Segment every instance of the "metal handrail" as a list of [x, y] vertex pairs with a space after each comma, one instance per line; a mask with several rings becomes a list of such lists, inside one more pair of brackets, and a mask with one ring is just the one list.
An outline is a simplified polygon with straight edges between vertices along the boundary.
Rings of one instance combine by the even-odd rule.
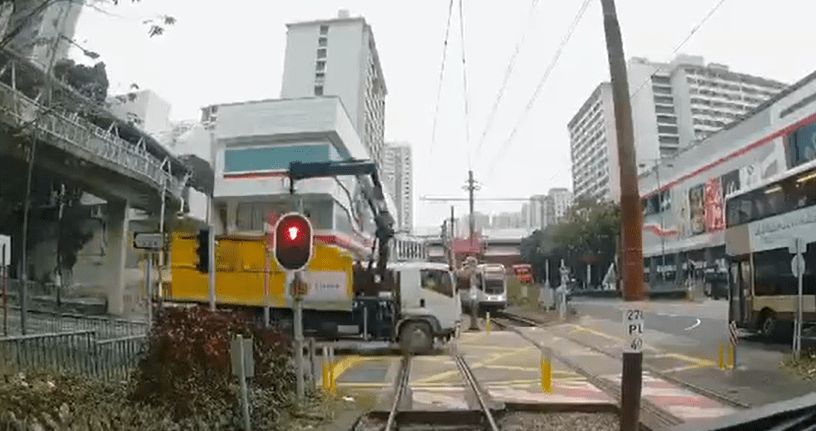
[[[144, 150], [80, 117], [66, 115], [56, 110], [49, 110], [19, 91], [13, 89], [7, 84], [0, 82], [0, 110], [4, 111], [21, 123], [32, 122], [38, 109], [47, 110], [35, 124], [42, 131], [72, 146], [93, 154], [146, 178], [159, 189], [166, 185], [169, 192], [176, 197], [180, 197], [183, 186], [181, 181], [162, 169], [161, 161]], [[101, 141], [103, 145], [93, 141], [93, 137]]]

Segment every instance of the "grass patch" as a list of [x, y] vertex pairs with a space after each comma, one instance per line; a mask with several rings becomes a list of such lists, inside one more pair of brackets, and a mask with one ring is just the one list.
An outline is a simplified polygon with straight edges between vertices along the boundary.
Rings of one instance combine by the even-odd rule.
[[802, 350], [799, 360], [794, 359], [792, 355], [782, 361], [783, 367], [794, 375], [805, 380], [812, 380], [816, 379], [816, 349]]

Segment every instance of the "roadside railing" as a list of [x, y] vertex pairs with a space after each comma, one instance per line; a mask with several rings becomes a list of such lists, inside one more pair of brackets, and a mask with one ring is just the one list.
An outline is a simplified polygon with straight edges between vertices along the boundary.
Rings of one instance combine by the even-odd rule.
[[146, 346], [146, 335], [140, 334], [104, 340], [97, 340], [96, 332], [92, 330], [77, 330], [64, 332], [0, 337], [0, 364], [5, 372], [17, 372], [31, 370], [47, 370], [83, 376], [114, 380], [126, 379], [131, 370], [135, 368], [143, 353]]
[[[181, 181], [163, 170], [161, 160], [119, 137], [82, 118], [63, 114], [57, 109], [45, 109], [37, 102], [3, 82], [0, 82], [0, 111], [8, 116], [4, 120], [15, 125], [25, 124], [33, 122], [39, 130], [53, 139], [52, 144], [75, 153], [78, 149], [80, 154], [93, 154], [136, 174], [140, 175], [160, 189], [166, 184], [170, 193], [178, 198], [183, 187]], [[39, 121], [34, 121], [37, 112], [46, 112]]]
[[[53, 333], [84, 330], [93, 331], [100, 340], [112, 339], [132, 335], [144, 335], [148, 329], [148, 325], [146, 321], [120, 319], [100, 316], [89, 316], [76, 314], [37, 310], [29, 310], [27, 314], [27, 333]], [[8, 309], [8, 325], [9, 335], [19, 335], [21, 313], [19, 307], [13, 306]], [[0, 328], [0, 336], [3, 332]]]

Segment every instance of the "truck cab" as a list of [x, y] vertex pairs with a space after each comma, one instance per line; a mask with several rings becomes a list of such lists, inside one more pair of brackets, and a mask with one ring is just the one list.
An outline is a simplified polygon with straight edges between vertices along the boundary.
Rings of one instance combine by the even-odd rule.
[[355, 301], [355, 313], [366, 337], [378, 338], [382, 339], [389, 335], [390, 341], [399, 343], [402, 350], [413, 354], [426, 353], [432, 350], [435, 341], [447, 341], [455, 335], [462, 314], [461, 305], [456, 294], [454, 277], [447, 265], [439, 263], [421, 262], [389, 263], [383, 290], [375, 296], [369, 295], [359, 296]]

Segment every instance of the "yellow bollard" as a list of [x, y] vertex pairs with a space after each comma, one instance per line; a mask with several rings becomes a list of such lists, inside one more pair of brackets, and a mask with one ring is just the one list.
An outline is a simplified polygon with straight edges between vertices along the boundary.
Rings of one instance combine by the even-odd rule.
[[330, 378], [329, 384], [329, 392], [333, 394], [336, 394], [336, 378], [334, 374], [334, 370], [336, 363], [332, 363], [331, 365], [330, 363], [330, 370], [329, 374]]
[[329, 357], [329, 350], [325, 345], [322, 349], [322, 355], [321, 359], [322, 369], [322, 390], [327, 393], [330, 389], [330, 379], [331, 367], [330, 365], [331, 361]]
[[729, 342], [727, 346], [727, 368], [732, 369], [734, 368], [734, 348], [733, 344]]
[[328, 392], [330, 387], [329, 380], [330, 367], [329, 366], [328, 361], [324, 358], [322, 362], [322, 389], [324, 392]]
[[551, 362], [548, 357], [549, 355], [542, 354], [540, 365], [541, 369], [541, 388], [544, 393], [553, 393], [552, 378], [552, 369]]
[[486, 314], [485, 328], [488, 335], [491, 333], [491, 325], [490, 314], [488, 311]]
[[724, 356], [724, 344], [722, 341], [719, 343], [718, 352], [718, 365], [721, 370], [725, 369]]

